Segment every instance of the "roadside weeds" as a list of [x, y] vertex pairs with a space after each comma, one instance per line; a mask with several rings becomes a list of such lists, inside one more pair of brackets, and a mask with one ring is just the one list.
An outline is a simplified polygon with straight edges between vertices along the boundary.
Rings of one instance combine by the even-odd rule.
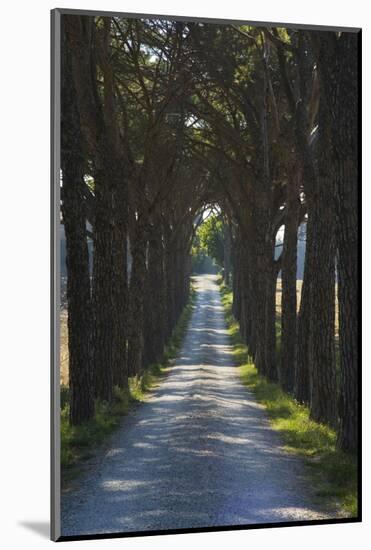
[[310, 419], [308, 408], [300, 404], [290, 395], [282, 390], [278, 384], [269, 382], [265, 377], [259, 375], [246, 346], [243, 342], [239, 330], [239, 326], [232, 313], [232, 291], [219, 280], [219, 284], [226, 321], [236, 363], [238, 367], [243, 384], [253, 392], [258, 402], [265, 407], [271, 426], [281, 434], [285, 450], [303, 457], [306, 465], [306, 472], [312, 484], [316, 497], [321, 504], [330, 510], [339, 509], [339, 517], [353, 518], [357, 516], [357, 460], [355, 456], [344, 453], [336, 448], [336, 432], [326, 425], [317, 423]]
[[84, 462], [93, 457], [110, 436], [121, 424], [123, 417], [132, 411], [143, 402], [147, 400], [150, 393], [160, 382], [163, 377], [168, 373], [180, 349], [194, 308], [195, 294], [195, 289], [191, 286], [189, 301], [183, 311], [160, 361], [149, 366], [140, 377], [129, 378], [129, 386], [127, 390], [118, 387], [114, 387], [114, 400], [110, 404], [97, 400], [93, 419], [79, 426], [70, 426], [69, 420], [68, 389], [65, 385], [61, 387], [61, 471], [62, 487], [64, 487], [81, 473]]

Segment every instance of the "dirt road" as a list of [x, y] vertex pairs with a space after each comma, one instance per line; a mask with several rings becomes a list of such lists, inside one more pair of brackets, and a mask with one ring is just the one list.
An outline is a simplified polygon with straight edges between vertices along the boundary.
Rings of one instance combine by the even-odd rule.
[[280, 436], [270, 428], [264, 410], [241, 383], [234, 367], [215, 275], [196, 277], [197, 301], [181, 352], [171, 371], [147, 402], [123, 420], [122, 426], [110, 439], [110, 447], [100, 454], [79, 481], [78, 487], [62, 496], [62, 535], [68, 535], [131, 531], [179, 529], [210, 526], [223, 526], [326, 518], [313, 504], [309, 487], [303, 476], [304, 468], [301, 460], [282, 451]]

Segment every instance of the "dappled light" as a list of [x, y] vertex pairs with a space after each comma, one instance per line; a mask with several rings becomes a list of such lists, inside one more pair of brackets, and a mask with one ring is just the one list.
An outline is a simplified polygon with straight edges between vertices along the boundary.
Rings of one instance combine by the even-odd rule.
[[60, 343], [60, 405], [54, 414], [60, 419], [61, 453], [62, 535], [70, 535], [199, 528], [358, 517], [357, 462], [359, 423], [358, 392], [358, 66], [359, 40], [357, 32], [183, 20], [151, 16], [87, 15], [71, 12], [61, 14], [62, 24], [56, 37], [60, 71], [61, 123], [55, 133], [60, 143], [57, 189], [61, 201], [54, 231], [60, 241], [60, 321], [53, 341]]
[[197, 295], [195, 309], [181, 350], [169, 375], [154, 393], [152, 398], [128, 419], [126, 427], [122, 430], [97, 462], [92, 464], [90, 472], [80, 487], [80, 503], [72, 496], [63, 500], [63, 525], [68, 533], [78, 532], [95, 533], [108, 529], [104, 518], [110, 517], [110, 531], [121, 529], [127, 531], [231, 525], [323, 518], [328, 516], [312, 504], [308, 494], [303, 466], [297, 458], [284, 452], [279, 435], [272, 430], [266, 418], [263, 407], [256, 402], [239, 380], [238, 370], [235, 364], [214, 276], [201, 276], [194, 279]]

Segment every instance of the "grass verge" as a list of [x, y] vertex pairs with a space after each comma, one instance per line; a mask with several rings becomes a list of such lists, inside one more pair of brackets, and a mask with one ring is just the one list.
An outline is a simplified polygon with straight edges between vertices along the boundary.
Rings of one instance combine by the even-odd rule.
[[161, 359], [161, 361], [148, 367], [141, 377], [130, 378], [128, 391], [114, 387], [114, 400], [110, 404], [96, 400], [95, 416], [88, 422], [78, 426], [70, 426], [69, 421], [68, 388], [61, 386], [61, 460], [62, 486], [79, 474], [82, 462], [92, 457], [98, 446], [102, 444], [113, 431], [119, 427], [122, 417], [128, 413], [137, 404], [146, 400], [148, 392], [156, 386], [160, 380], [168, 371], [180, 348], [194, 307], [195, 295], [195, 290], [191, 287], [190, 299], [181, 316]]
[[253, 391], [258, 402], [265, 406], [272, 427], [280, 432], [287, 451], [294, 453], [303, 457], [307, 466], [307, 472], [317, 497], [329, 509], [337, 508], [343, 517], [357, 517], [357, 462], [356, 457], [345, 453], [336, 448], [336, 432], [325, 425], [310, 420], [309, 409], [296, 401], [293, 397], [282, 390], [278, 384], [269, 382], [265, 377], [259, 375], [239, 332], [239, 326], [232, 313], [232, 291], [220, 282], [220, 289], [230, 338], [236, 363], [239, 367], [242, 382]]

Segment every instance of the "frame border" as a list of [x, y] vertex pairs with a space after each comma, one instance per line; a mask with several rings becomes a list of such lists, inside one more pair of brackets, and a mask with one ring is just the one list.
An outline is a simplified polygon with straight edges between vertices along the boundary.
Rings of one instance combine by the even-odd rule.
[[60, 217], [60, 122], [61, 106], [60, 95], [61, 73], [61, 14], [59, 10], [51, 10], [51, 148], [51, 283], [51, 399], [51, 493], [51, 518], [50, 533], [51, 539], [55, 541], [59, 539], [61, 531], [60, 505], [61, 495], [60, 436], [60, 320]]
[[362, 28], [356, 27], [332, 26], [308, 24], [301, 24], [277, 22], [256, 21], [236, 19], [226, 19], [188, 16], [161, 14], [138, 13], [132, 12], [122, 12], [99, 10], [90, 10], [63, 8], [56, 8], [51, 11], [56, 11], [61, 15], [79, 15], [103, 17], [106, 16], [113, 17], [142, 18], [155, 18], [165, 20], [186, 21], [221, 24], [241, 24], [257, 26], [282, 27], [296, 29], [317, 30], [321, 31], [348, 32], [359, 32]]

